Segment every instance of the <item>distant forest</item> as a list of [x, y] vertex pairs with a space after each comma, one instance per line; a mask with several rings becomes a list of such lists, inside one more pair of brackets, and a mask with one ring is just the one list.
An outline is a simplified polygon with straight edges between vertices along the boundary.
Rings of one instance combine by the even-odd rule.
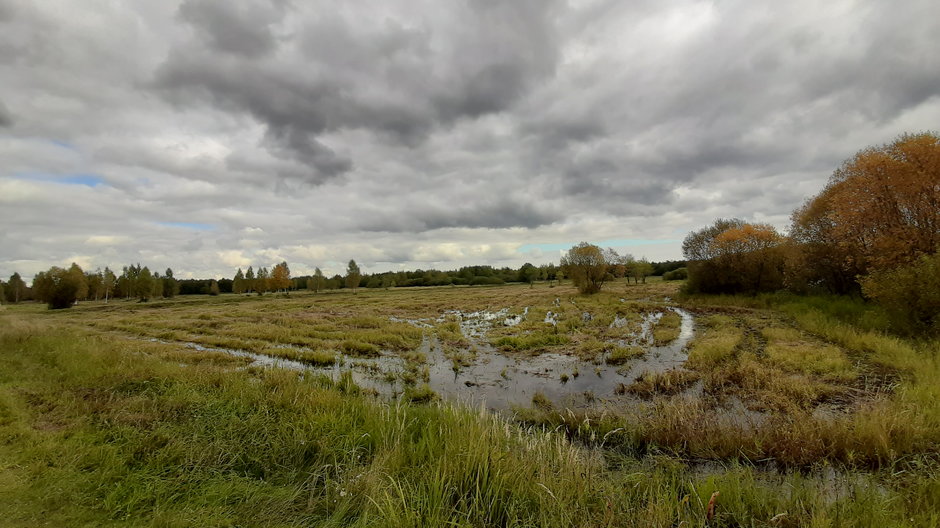
[[[534, 265], [527, 263], [518, 268], [503, 267], [499, 268], [485, 265], [469, 266], [450, 271], [422, 270], [375, 273], [361, 273], [353, 260], [345, 275], [325, 276], [321, 274], [291, 276], [286, 261], [268, 268], [237, 270], [232, 278], [176, 279], [171, 268], [161, 274], [139, 264], [124, 266], [119, 276], [109, 268], [86, 272], [74, 263], [68, 269], [55, 267], [35, 275], [30, 288], [18, 273], [14, 273], [6, 282], [0, 281], [0, 297], [10, 303], [33, 300], [67, 305], [76, 300], [106, 300], [111, 298], [147, 300], [158, 298], [171, 298], [177, 295], [215, 295], [223, 293], [252, 293], [259, 294], [281, 291], [312, 290], [316, 291], [346, 289], [464, 285], [471, 286], [561, 280], [562, 270], [555, 264]], [[626, 257], [622, 264], [611, 269], [611, 279], [630, 277], [640, 280], [648, 276], [661, 276], [685, 267], [685, 261], [647, 262]], [[64, 289], [63, 300], [56, 303], [56, 291]], [[685, 278], [681, 273], [674, 278]]]

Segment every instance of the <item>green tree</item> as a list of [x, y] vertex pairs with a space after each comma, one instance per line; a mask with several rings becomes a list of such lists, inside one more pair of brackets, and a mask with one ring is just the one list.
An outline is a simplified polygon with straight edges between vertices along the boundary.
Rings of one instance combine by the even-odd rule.
[[77, 300], [83, 300], [87, 298], [89, 290], [85, 274], [79, 265], [73, 262], [67, 271], [70, 275], [70, 281], [77, 286], [76, 297]]
[[110, 268], [106, 267], [102, 275], [102, 286], [104, 290], [105, 303], [107, 303], [110, 295], [116, 284], [117, 279], [114, 273]]
[[164, 296], [164, 278], [160, 276], [158, 272], [154, 272], [152, 278], [152, 285], [151, 298], [159, 298]]
[[607, 263], [603, 251], [597, 246], [586, 242], [582, 242], [571, 248], [561, 261], [561, 266], [564, 271], [565, 276], [569, 277], [581, 293], [592, 294], [600, 291], [607, 277]]
[[19, 274], [20, 273], [14, 272], [7, 283], [7, 298], [8, 302], [17, 303], [22, 299], [25, 298], [26, 290], [26, 285]]
[[317, 293], [323, 290], [325, 285], [325, 278], [321, 270], [318, 266], [315, 270], [314, 275], [308, 279], [307, 288]]
[[101, 296], [103, 296], [103, 274], [99, 267], [95, 272], [86, 272], [85, 276], [87, 285], [88, 283], [89, 298], [93, 297], [95, 301], [98, 301]]
[[174, 277], [172, 269], [167, 268], [162, 279], [162, 289], [163, 287], [162, 296], [168, 298], [174, 298], [179, 292], [179, 281]]
[[245, 291], [250, 294], [255, 290], [256, 283], [256, 279], [255, 274], [252, 267], [250, 265], [245, 276]]
[[538, 278], [539, 274], [539, 269], [532, 264], [527, 262], [523, 264], [520, 268], [518, 275], [518, 281], [530, 284], [530, 287], [534, 286], [534, 281]]
[[652, 275], [654, 269], [652, 264], [644, 258], [639, 260], [634, 261], [630, 269], [630, 272], [635, 282], [639, 283], [641, 280], [644, 284], [646, 277]]
[[233, 279], [233, 293], [240, 294], [245, 292], [246, 288], [245, 284], [246, 280], [241, 268], [238, 268], [236, 273]]
[[136, 297], [142, 302], [149, 301], [152, 295], [154, 286], [154, 280], [149, 268], [143, 267], [140, 271], [136, 281], [134, 295]]
[[352, 289], [354, 294], [359, 285], [361, 277], [360, 269], [354, 260], [351, 259], [348, 264], [345, 280], [346, 288]]
[[84, 283], [84, 272], [76, 273], [72, 268], [68, 270], [54, 266], [45, 272], [38, 273], [34, 278], [34, 290], [38, 300], [47, 303], [50, 309], [63, 309], [70, 308], [78, 299], [78, 294], [82, 287], [87, 287]]
[[209, 290], [209, 295], [212, 296], [217, 296], [220, 294], [220, 290], [218, 282], [214, 279], [210, 281]]

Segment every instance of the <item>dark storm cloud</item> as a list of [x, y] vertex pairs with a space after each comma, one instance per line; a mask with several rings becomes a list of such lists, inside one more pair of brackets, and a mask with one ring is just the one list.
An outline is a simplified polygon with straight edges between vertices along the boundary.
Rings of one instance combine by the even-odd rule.
[[[554, 33], [551, 5], [538, 2], [471, 2], [449, 10], [434, 9], [414, 27], [384, 19], [370, 26], [340, 10], [317, 9], [309, 20], [301, 18], [291, 35], [277, 41], [272, 35], [272, 17], [238, 17], [249, 10], [234, 11], [235, 15], [215, 19], [206, 4], [188, 2], [181, 7], [182, 18], [195, 22], [210, 37], [208, 49], [204, 38], [175, 45], [165, 63], [157, 71], [153, 86], [176, 104], [191, 105], [204, 97], [222, 109], [247, 112], [267, 127], [265, 144], [275, 156], [291, 158], [311, 168], [306, 180], [317, 184], [353, 169], [353, 161], [324, 142], [321, 135], [343, 129], [367, 129], [405, 146], [414, 146], [435, 129], [461, 119], [505, 111], [533, 85], [554, 71], [558, 43]], [[237, 57], [214, 54], [229, 38], [242, 43]]]

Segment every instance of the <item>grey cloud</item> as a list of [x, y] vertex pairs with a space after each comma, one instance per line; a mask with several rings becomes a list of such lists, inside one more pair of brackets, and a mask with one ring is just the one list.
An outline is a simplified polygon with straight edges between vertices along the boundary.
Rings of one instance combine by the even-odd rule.
[[[936, 128], [940, 115], [940, 22], [934, 0], [911, 0], [902, 7], [884, 2], [849, 6], [805, 0], [773, 5], [746, 0], [698, 1], [585, 2], [390, 0], [373, 4], [260, 0], [101, 3], [94, 11], [78, 4], [0, 0], [0, 159], [0, 199], [1, 277], [32, 258], [36, 268], [89, 253], [113, 265], [140, 260], [156, 269], [230, 274], [233, 261], [269, 265], [281, 254], [296, 269], [349, 261], [401, 263], [405, 267], [489, 262], [518, 265], [531, 255], [513, 256], [513, 247], [527, 243], [632, 238], [673, 239], [720, 216], [767, 219], [784, 228], [787, 213], [820, 188], [837, 164], [865, 146], [887, 142], [902, 132]], [[90, 188], [19, 179], [16, 174], [99, 174], [108, 184]], [[212, 224], [210, 233], [158, 225], [160, 221]], [[665, 245], [652, 258], [678, 258], [678, 245]], [[86, 247], [88, 238], [122, 241], [106, 247]]]
[[10, 127], [13, 125], [14, 121], [13, 117], [8, 108], [4, 105], [3, 101], [0, 101], [0, 127]]
[[255, 58], [268, 54], [275, 49], [276, 41], [273, 26], [283, 19], [286, 7], [285, 2], [244, 0], [220, 2], [209, 0], [185, 0], [179, 9], [179, 16], [195, 28], [212, 49], [219, 51]]
[[[192, 105], [205, 98], [223, 109], [246, 112], [268, 127], [266, 147], [278, 157], [286, 156], [308, 165], [312, 171], [306, 181], [319, 184], [355, 168], [351, 157], [339, 154], [321, 139], [324, 134], [345, 129], [367, 129], [404, 146], [415, 146], [436, 128], [458, 120], [506, 111], [534, 85], [554, 72], [559, 42], [554, 34], [551, 5], [535, 2], [492, 3], [475, 2], [449, 10], [436, 9], [435, 18], [423, 19], [423, 29], [412, 29], [385, 21], [375, 26], [358, 26], [354, 21], [319, 13], [312, 21], [299, 23], [303, 35], [281, 41], [276, 57], [220, 56], [194, 42], [177, 43], [155, 75], [154, 89], [178, 105]], [[187, 2], [183, 7], [184, 18], [192, 19], [198, 5]], [[210, 31], [226, 32], [226, 22]]]
[[545, 206], [541, 207], [522, 199], [507, 197], [497, 197], [489, 199], [474, 198], [467, 200], [458, 196], [448, 204], [413, 203], [407, 208], [390, 211], [364, 212], [365, 218], [357, 224], [359, 229], [375, 232], [422, 232], [450, 228], [480, 228], [484, 229], [535, 228], [561, 220], [562, 215]]

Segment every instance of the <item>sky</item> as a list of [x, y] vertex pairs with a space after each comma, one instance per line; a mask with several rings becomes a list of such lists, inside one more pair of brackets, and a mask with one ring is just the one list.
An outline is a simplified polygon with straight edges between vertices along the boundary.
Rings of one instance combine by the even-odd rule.
[[339, 2], [287, 0], [0, 0], [0, 278], [18, 272], [29, 280], [37, 271], [76, 262], [86, 269], [140, 263], [158, 271], [173, 267], [177, 277], [231, 277], [236, 269], [287, 261], [295, 277], [321, 267], [327, 274], [342, 273], [351, 258], [366, 272], [556, 262], [567, 248], [584, 240], [653, 260], [680, 259], [682, 238], [722, 216], [769, 223], [785, 231], [791, 211], [822, 189], [834, 169], [864, 147], [888, 143], [904, 132], [936, 131], [940, 122], [940, 7], [936, 0], [884, 1], [548, 1], [506, 0]]

